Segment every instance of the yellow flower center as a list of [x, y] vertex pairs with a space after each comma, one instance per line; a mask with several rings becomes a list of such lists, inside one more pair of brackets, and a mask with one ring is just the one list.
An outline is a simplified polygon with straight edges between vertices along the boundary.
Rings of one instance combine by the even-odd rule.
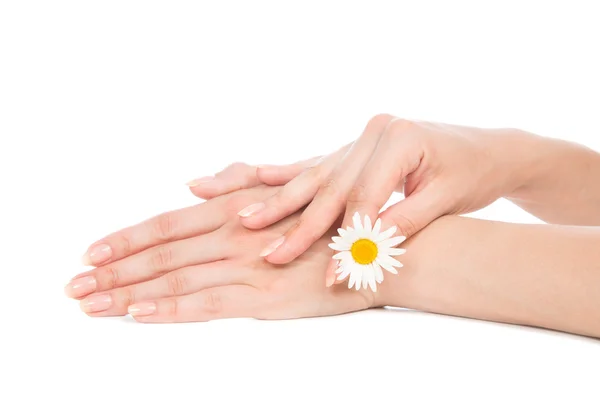
[[375, 243], [368, 239], [360, 239], [354, 242], [350, 250], [352, 256], [355, 261], [359, 264], [365, 265], [373, 262], [377, 257], [378, 253], [378, 249]]

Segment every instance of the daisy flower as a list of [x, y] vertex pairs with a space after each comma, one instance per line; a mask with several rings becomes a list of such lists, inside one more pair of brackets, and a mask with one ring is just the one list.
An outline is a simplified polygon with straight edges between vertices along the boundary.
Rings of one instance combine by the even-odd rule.
[[349, 276], [348, 288], [355, 286], [357, 291], [362, 286], [365, 290], [368, 285], [373, 292], [377, 291], [376, 283], [383, 283], [384, 277], [382, 268], [393, 274], [397, 274], [396, 268], [403, 267], [401, 263], [392, 257], [404, 254], [407, 250], [393, 247], [403, 242], [406, 238], [402, 236], [392, 238], [397, 229], [395, 226], [381, 233], [381, 220], [377, 219], [373, 227], [369, 216], [365, 215], [363, 224], [359, 214], [355, 213], [353, 217], [353, 226], [345, 229], [338, 229], [339, 236], [332, 237], [333, 243], [329, 244], [330, 248], [338, 252], [332, 257], [337, 260], [339, 268], [334, 272], [338, 275], [337, 280], [343, 280]]

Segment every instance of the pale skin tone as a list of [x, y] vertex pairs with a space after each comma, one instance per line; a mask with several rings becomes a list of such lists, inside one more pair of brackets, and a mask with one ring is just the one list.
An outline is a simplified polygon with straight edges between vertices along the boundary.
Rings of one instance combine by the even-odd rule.
[[[406, 180], [406, 186], [398, 187], [399, 178], [392, 190], [403, 189], [408, 198], [380, 215], [388, 225], [409, 220], [412, 231], [400, 230], [412, 237], [402, 245], [408, 252], [396, 258], [405, 265], [396, 276], [388, 274], [376, 293], [350, 290], [343, 285], [328, 287], [330, 252], [327, 243], [349, 211], [330, 223], [326, 231], [301, 254], [285, 265], [278, 266], [270, 259], [279, 249], [264, 258], [259, 253], [271, 242], [285, 234], [287, 244], [291, 236], [310, 220], [305, 217], [309, 210], [323, 204], [315, 200], [304, 210], [278, 210], [277, 223], [247, 228], [249, 217], [236, 216], [239, 211], [253, 204], [268, 204], [306, 177], [334, 156], [307, 170], [312, 161], [284, 167], [257, 168], [238, 164], [218, 174], [216, 178], [192, 187], [194, 194], [211, 200], [191, 208], [172, 212], [108, 236], [91, 246], [86, 255], [87, 262], [98, 267], [77, 277], [67, 287], [68, 295], [82, 300], [82, 309], [92, 316], [123, 315], [129, 311], [139, 322], [204, 321], [217, 318], [246, 317], [277, 319], [330, 315], [388, 305], [489, 320], [537, 326], [585, 335], [600, 337], [600, 292], [596, 289], [600, 278], [600, 228], [550, 225], [519, 225], [448, 216], [429, 221], [422, 208], [398, 208], [416, 193], [427, 192], [424, 188], [461, 183], [463, 197], [450, 192], [455, 204], [441, 213], [461, 213], [482, 207], [503, 195], [549, 222], [577, 225], [600, 225], [600, 161], [596, 153], [583, 147], [515, 131], [482, 132], [473, 128], [454, 128], [472, 130], [472, 137], [467, 133], [448, 133], [444, 147], [454, 149], [445, 156], [438, 150], [436, 159], [450, 163], [450, 157], [459, 152], [464, 160], [469, 152], [479, 164], [447, 174], [427, 172], [441, 169], [433, 163], [420, 171], [418, 166]], [[481, 140], [494, 147], [472, 144], [479, 134], [488, 136]], [[360, 204], [351, 210], [363, 212], [378, 202], [376, 198], [369, 207]], [[285, 187], [256, 186], [262, 181], [276, 185], [288, 183]], [[535, 154], [526, 153], [527, 145], [535, 146]], [[559, 180], [556, 191], [552, 191], [552, 180]], [[503, 159], [501, 149], [514, 155]], [[473, 154], [479, 148], [486, 156]], [[558, 169], [569, 165], [569, 173]], [[462, 173], [462, 180], [453, 176]], [[551, 158], [561, 158], [553, 164]]]
[[[190, 181], [191, 190], [200, 197], [207, 198], [238, 188], [252, 186], [260, 182], [285, 186], [266, 201], [254, 204], [240, 211], [243, 225], [251, 229], [260, 229], [273, 223], [307, 205], [298, 224], [268, 246], [263, 252], [270, 263], [286, 264], [301, 254], [330, 228], [339, 214], [344, 215], [341, 227], [351, 226], [351, 217], [356, 211], [375, 220], [383, 206], [394, 191], [403, 192], [406, 198], [379, 214], [387, 225], [396, 225], [402, 235], [410, 237], [440, 216], [450, 214], [459, 215], [483, 208], [503, 196], [548, 223], [576, 225], [600, 225], [600, 156], [596, 152], [576, 144], [543, 137], [513, 129], [484, 129], [418, 121], [409, 121], [382, 114], [372, 118], [356, 141], [325, 157], [285, 166], [268, 166], [256, 169], [237, 164], [213, 177]], [[325, 279], [330, 286], [335, 280], [336, 262], [330, 262]]]

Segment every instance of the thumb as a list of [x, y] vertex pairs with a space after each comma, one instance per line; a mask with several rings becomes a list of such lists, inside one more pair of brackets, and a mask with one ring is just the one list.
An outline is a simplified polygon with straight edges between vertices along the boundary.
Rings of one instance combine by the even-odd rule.
[[444, 203], [441, 192], [430, 187], [421, 191], [412, 193], [404, 199], [390, 207], [379, 215], [384, 225], [395, 225], [398, 229], [398, 234], [406, 237], [410, 237], [417, 233], [431, 222], [446, 213]]
[[[409, 196], [385, 210], [379, 216], [382, 222], [381, 232], [382, 232], [393, 226], [397, 226], [396, 236], [404, 236], [407, 238], [417, 233], [431, 222], [446, 213], [443, 199], [440, 191], [429, 188], [418, 192], [414, 192]], [[327, 268], [326, 273], [326, 286], [342, 283], [345, 279], [336, 280], [336, 270], [338, 266], [337, 262], [332, 261]]]

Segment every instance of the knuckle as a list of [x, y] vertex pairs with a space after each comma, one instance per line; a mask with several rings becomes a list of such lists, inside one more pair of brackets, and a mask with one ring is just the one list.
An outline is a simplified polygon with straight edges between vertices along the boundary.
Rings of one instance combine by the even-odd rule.
[[375, 130], [380, 130], [384, 128], [385, 128], [394, 117], [390, 114], [382, 113], [383, 114], [378, 114], [371, 118], [368, 123], [367, 126], [368, 128], [372, 128]]
[[415, 122], [406, 119], [398, 118], [389, 122], [385, 131], [385, 134], [394, 138], [404, 138], [407, 134], [409, 132], [415, 127]]
[[356, 183], [352, 188], [349, 194], [348, 199], [348, 203], [355, 205], [365, 204], [368, 198], [367, 189], [365, 185], [360, 183]]
[[404, 216], [400, 214], [395, 214], [391, 216], [392, 221], [398, 226], [398, 230], [400, 234], [404, 236], [409, 237], [417, 233], [417, 227], [415, 223], [411, 219]]
[[111, 267], [102, 267], [101, 271], [105, 276], [106, 287], [103, 289], [111, 289], [119, 287], [121, 282], [121, 278], [118, 269]]
[[132, 254], [133, 247], [130, 238], [125, 234], [118, 234], [115, 238], [116, 248], [120, 249], [120, 251], [124, 255], [128, 255]]
[[183, 274], [177, 271], [167, 275], [166, 280], [167, 278], [167, 285], [168, 293], [172, 296], [179, 296], [185, 294], [187, 290], [187, 280]]
[[114, 302], [119, 309], [126, 309], [130, 305], [135, 303], [136, 301], [135, 291], [127, 287], [125, 287], [118, 290], [114, 291], [111, 296]]
[[222, 301], [221, 297], [217, 292], [211, 291], [205, 296], [204, 301], [204, 308], [207, 313], [212, 314], [220, 314], [222, 310]]
[[280, 190], [267, 200], [267, 204], [269, 207], [279, 211], [284, 210], [290, 207], [290, 206], [294, 201], [294, 197], [291, 193], [291, 189], [287, 185]]
[[155, 237], [162, 241], [171, 241], [174, 237], [175, 228], [174, 225], [174, 219], [172, 213], [163, 213], [154, 218], [151, 224], [152, 229], [154, 233]]
[[178, 315], [179, 304], [177, 298], [169, 298], [163, 300], [164, 312], [167, 316], [174, 317]]
[[345, 197], [341, 191], [338, 184], [337, 180], [333, 178], [326, 179], [321, 185], [319, 189], [320, 194], [329, 198], [331, 202], [337, 206], [342, 205], [345, 201]]
[[173, 257], [173, 255], [171, 247], [167, 245], [161, 245], [154, 249], [149, 261], [152, 271], [156, 273], [161, 273], [167, 270], [171, 269]]

